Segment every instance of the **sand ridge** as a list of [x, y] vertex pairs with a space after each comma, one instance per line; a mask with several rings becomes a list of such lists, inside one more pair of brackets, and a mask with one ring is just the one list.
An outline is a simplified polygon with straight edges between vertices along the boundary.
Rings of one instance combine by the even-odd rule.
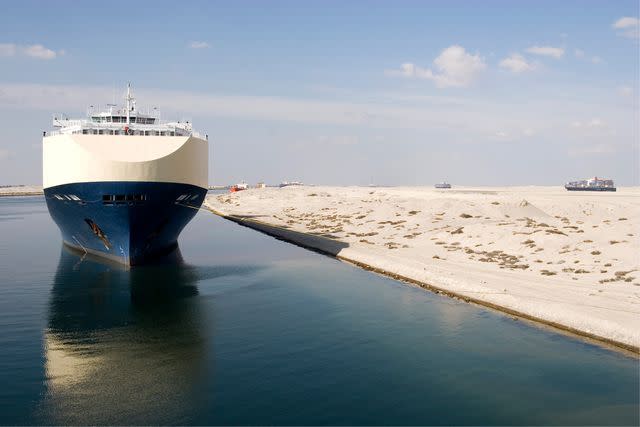
[[42, 186], [31, 186], [21, 185], [19, 186], [8, 186], [0, 187], [0, 197], [7, 196], [5, 197], [20, 196], [43, 195], [43, 190]]
[[589, 334], [637, 348], [640, 343], [640, 286], [639, 255], [640, 188], [622, 189], [615, 193], [572, 193], [556, 187], [466, 188], [443, 190], [424, 188], [318, 187], [291, 187], [279, 189], [269, 188], [208, 197], [206, 204], [223, 215], [251, 217], [264, 223], [299, 232], [331, 238], [347, 245], [335, 255], [448, 290]]

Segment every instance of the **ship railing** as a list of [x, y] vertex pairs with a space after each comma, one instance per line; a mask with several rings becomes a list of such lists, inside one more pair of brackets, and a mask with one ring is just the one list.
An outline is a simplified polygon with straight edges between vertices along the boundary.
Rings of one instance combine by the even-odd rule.
[[137, 135], [152, 136], [165, 136], [173, 134], [175, 136], [188, 136], [192, 135], [204, 139], [203, 135], [197, 132], [193, 131], [191, 121], [164, 121], [151, 124], [136, 123], [98, 122], [86, 119], [69, 119], [63, 116], [55, 116], [52, 121], [53, 125], [57, 129], [44, 134], [50, 136], [64, 134], [120, 134], [126, 127]]
[[53, 118], [53, 127], [62, 128], [79, 127], [89, 129], [121, 129], [125, 127], [149, 130], [162, 129], [180, 129], [184, 131], [191, 132], [192, 130], [192, 124], [189, 122], [163, 121], [150, 124], [133, 122], [127, 124], [126, 122], [100, 122], [89, 120], [80, 120], [76, 119], [72, 120], [68, 119], [61, 119]]
[[[134, 133], [135, 136], [191, 136], [206, 140], [209, 136], [198, 132], [186, 130], [182, 128], [175, 128], [165, 127], [161, 128], [156, 126], [155, 128], [132, 127], [131, 129]], [[111, 131], [123, 132], [122, 131], [121, 127], [114, 128], [98, 127], [66, 127], [60, 130], [47, 131], [44, 136], [89, 134], [90, 135], [112, 135]], [[141, 135], [137, 132], [144, 132], [144, 135]], [[119, 133], [115, 135], [124, 135], [124, 133]], [[103, 131], [103, 133], [94, 133], [94, 131], [98, 132]], [[86, 133], [85, 131], [90, 132], [92, 133]]]

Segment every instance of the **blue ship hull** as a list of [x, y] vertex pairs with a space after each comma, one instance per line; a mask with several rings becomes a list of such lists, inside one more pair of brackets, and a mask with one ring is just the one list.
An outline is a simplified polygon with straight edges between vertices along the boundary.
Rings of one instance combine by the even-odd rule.
[[185, 184], [149, 182], [89, 182], [68, 184], [51, 187], [44, 190], [48, 209], [51, 216], [61, 230], [63, 240], [66, 244], [83, 251], [108, 258], [127, 265], [143, 264], [176, 248], [179, 234], [189, 221], [194, 217], [204, 200], [207, 190], [197, 186]]
[[617, 188], [613, 187], [585, 187], [571, 186], [565, 185], [565, 189], [569, 191], [604, 191], [615, 192]]

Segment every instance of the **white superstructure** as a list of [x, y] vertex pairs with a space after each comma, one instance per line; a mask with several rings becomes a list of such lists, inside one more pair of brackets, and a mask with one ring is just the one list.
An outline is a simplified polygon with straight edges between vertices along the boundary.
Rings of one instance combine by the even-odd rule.
[[192, 136], [156, 137], [134, 136], [104, 136], [73, 134], [61, 134], [43, 138], [43, 187], [47, 188], [70, 183], [123, 181], [158, 182], [189, 184], [204, 188], [208, 188], [208, 144], [206, 140]]
[[157, 109], [145, 112], [137, 110], [135, 99], [132, 95], [130, 86], [128, 84], [124, 107], [120, 107], [114, 104], [109, 104], [104, 108], [89, 106], [86, 119], [70, 119], [62, 115], [54, 117], [52, 123], [56, 130], [47, 134], [51, 136], [59, 134], [72, 135], [78, 134], [87, 135], [176, 136], [195, 136], [206, 139], [192, 129], [192, 124], [188, 121], [161, 121]]
[[193, 131], [191, 122], [162, 122], [155, 116], [139, 112], [128, 85], [125, 106], [121, 108], [111, 104], [106, 111], [96, 112], [90, 110], [87, 119], [70, 119], [55, 117], [52, 125], [58, 129], [43, 136], [43, 187], [47, 188], [70, 183], [89, 182], [123, 181], [164, 182], [189, 184], [204, 188], [208, 188], [208, 139]]

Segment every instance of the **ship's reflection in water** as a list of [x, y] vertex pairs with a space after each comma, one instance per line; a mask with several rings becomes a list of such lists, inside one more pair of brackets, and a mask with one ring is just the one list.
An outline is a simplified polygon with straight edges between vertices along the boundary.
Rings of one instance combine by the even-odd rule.
[[204, 342], [210, 335], [204, 332], [213, 325], [198, 302], [198, 269], [185, 264], [178, 249], [156, 264], [130, 269], [83, 256], [63, 247], [53, 285], [44, 345], [47, 392], [38, 411], [47, 424], [147, 424], [157, 422], [179, 423], [186, 420], [198, 402], [196, 390], [200, 379], [212, 376], [212, 366], [208, 365], [206, 353], [211, 343]]

